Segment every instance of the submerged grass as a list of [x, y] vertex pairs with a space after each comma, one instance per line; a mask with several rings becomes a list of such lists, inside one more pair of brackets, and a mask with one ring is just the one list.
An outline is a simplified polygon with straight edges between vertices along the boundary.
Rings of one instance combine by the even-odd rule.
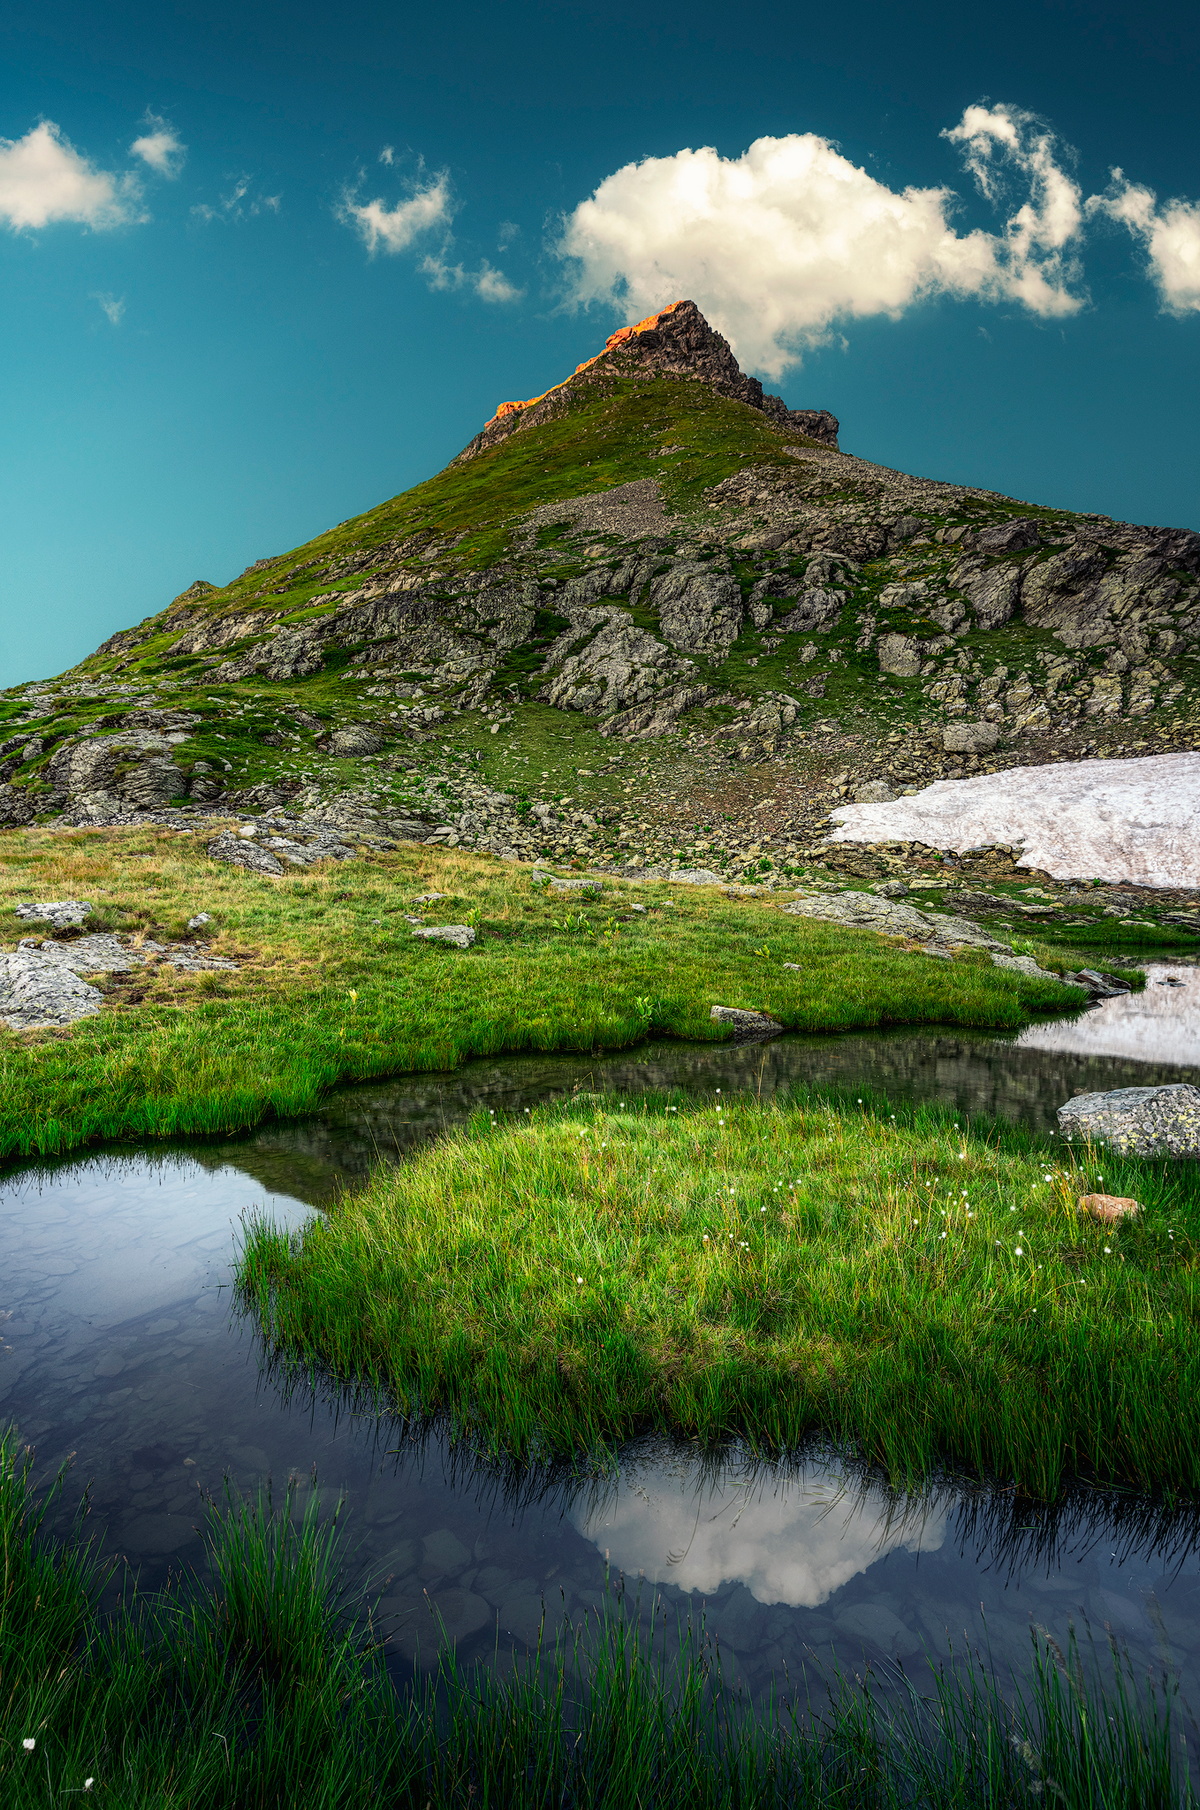
[[[32, 927], [11, 914], [20, 900], [74, 897], [92, 900], [101, 926], [167, 941], [187, 936], [187, 919], [204, 910], [214, 952], [238, 960], [238, 972], [182, 973], [156, 962], [102, 982], [108, 998], [100, 1014], [61, 1032], [10, 1032], [0, 1027], [0, 1157], [62, 1152], [89, 1140], [221, 1133], [312, 1109], [329, 1086], [404, 1071], [452, 1068], [469, 1058], [504, 1052], [620, 1048], [656, 1032], [713, 1041], [729, 1035], [709, 1017], [713, 1003], [767, 1010], [789, 1028], [817, 1031], [932, 1022], [1016, 1029], [1038, 1011], [1070, 1009], [1078, 993], [1009, 971], [906, 953], [871, 934], [781, 915], [766, 899], [730, 899], [717, 889], [612, 882], [586, 902], [534, 886], [528, 867], [423, 845], [274, 879], [211, 861], [192, 837], [152, 828], [101, 832], [10, 831], [0, 854], [0, 922], [12, 944]], [[406, 914], [476, 928], [478, 944], [467, 952], [413, 938]], [[416, 898], [430, 892], [444, 895], [424, 913]]]
[[797, 1804], [833, 1810], [1025, 1810], [1051, 1802], [1071, 1810], [1195, 1810], [1170, 1694], [1133, 1683], [1115, 1655], [1107, 1688], [1050, 1645], [1031, 1647], [1030, 1675], [1012, 1701], [978, 1663], [928, 1674], [921, 1693], [893, 1678], [887, 1699], [867, 1681], [838, 1681], [809, 1700], [780, 1697], [757, 1709], [724, 1687], [718, 1655], [697, 1628], [657, 1636], [615, 1602], [548, 1648], [495, 1672], [463, 1672], [448, 1655], [435, 1675], [395, 1689], [370, 1624], [355, 1626], [338, 1600], [336, 1528], [239, 1501], [207, 1520], [210, 1573], [152, 1597], [134, 1597], [107, 1619], [96, 1610], [106, 1571], [93, 1548], [50, 1540], [28, 1482], [28, 1459], [9, 1435], [0, 1439], [0, 1796], [7, 1810], [45, 1810], [82, 1797], [129, 1810], [269, 1810], [300, 1803], [318, 1810], [462, 1810], [483, 1804], [534, 1810], [626, 1810], [671, 1802], [686, 1810], [774, 1810]]
[[[793, 1447], [818, 1431], [855, 1446], [897, 1482], [913, 1482], [946, 1464], [1013, 1482], [1028, 1495], [1050, 1499], [1073, 1474], [1160, 1490], [1200, 1491], [1200, 1434], [1192, 1407], [1200, 1390], [1200, 1191], [1194, 1165], [1160, 1165], [1048, 1148], [1016, 1130], [981, 1137], [928, 1108], [896, 1120], [818, 1102], [765, 1106], [743, 1099], [722, 1109], [648, 1101], [553, 1108], [508, 1125], [479, 1123], [424, 1151], [294, 1234], [260, 1221], [248, 1226], [238, 1274], [274, 1348], [310, 1366], [382, 1387], [404, 1414], [441, 1415], [489, 1449], [527, 1458], [610, 1445], [652, 1428], [711, 1442], [738, 1435], [765, 1449]], [[1101, 1227], [1076, 1210], [1077, 1196], [1095, 1189], [1138, 1197], [1145, 1211], [1121, 1229]]]

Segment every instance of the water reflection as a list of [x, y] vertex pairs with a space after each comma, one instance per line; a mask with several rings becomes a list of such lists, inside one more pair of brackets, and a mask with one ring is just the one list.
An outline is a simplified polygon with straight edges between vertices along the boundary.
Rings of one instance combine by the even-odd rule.
[[1029, 1026], [1016, 1040], [1015, 1049], [1076, 1053], [1094, 1057], [1130, 1058], [1140, 1064], [1200, 1068], [1200, 968], [1179, 964], [1153, 964], [1147, 967], [1145, 991], [1107, 1000], [1076, 1018]]
[[89, 1483], [92, 1524], [152, 1588], [179, 1562], [203, 1562], [197, 1530], [206, 1496], [289, 1479], [348, 1504], [350, 1582], [384, 1601], [404, 1663], [426, 1664], [437, 1646], [431, 1603], [464, 1660], [483, 1663], [538, 1639], [544, 1615], [587, 1616], [620, 1571], [705, 1622], [722, 1644], [731, 1675], [757, 1692], [798, 1671], [813, 1654], [914, 1660], [983, 1640], [999, 1666], [1027, 1667], [1029, 1630], [1036, 1622], [1064, 1640], [1072, 1623], [1112, 1628], [1140, 1663], [1200, 1683], [1200, 1510], [1175, 1511], [1142, 1498], [1081, 1490], [1056, 1505], [1029, 1505], [1006, 1493], [949, 1485], [905, 1501], [828, 1453], [788, 1468], [758, 1468], [736, 1451], [713, 1461], [650, 1445], [629, 1453], [613, 1479], [515, 1474], [480, 1463], [433, 1432], [396, 1426], [369, 1402], [284, 1381], [264, 1367], [255, 1329], [232, 1312], [228, 1267], [242, 1214], [257, 1208], [292, 1226], [370, 1170], [480, 1110], [512, 1111], [577, 1092], [680, 1089], [698, 1098], [718, 1087], [770, 1099], [798, 1083], [941, 1101], [961, 1113], [989, 1111], [1050, 1129], [1055, 1106], [1076, 1092], [1161, 1079], [1197, 1078], [1197, 972], [1173, 963], [1152, 969], [1148, 991], [1006, 1042], [984, 1033], [933, 1030], [782, 1040], [765, 1048], [663, 1043], [614, 1055], [517, 1058], [343, 1091], [311, 1118], [219, 1144], [68, 1160], [0, 1179], [0, 1410], [36, 1446], [43, 1476], [72, 1455], [77, 1489]]
[[710, 1596], [729, 1584], [742, 1583], [759, 1603], [814, 1608], [894, 1550], [912, 1554], [939, 1549], [945, 1537], [948, 1510], [935, 1500], [916, 1500], [899, 1507], [893, 1494], [877, 1484], [858, 1484], [834, 1461], [812, 1461], [795, 1470], [779, 1472], [752, 1465], [709, 1478], [695, 1464], [630, 1461], [606, 1500], [572, 1506], [571, 1520], [620, 1570]]

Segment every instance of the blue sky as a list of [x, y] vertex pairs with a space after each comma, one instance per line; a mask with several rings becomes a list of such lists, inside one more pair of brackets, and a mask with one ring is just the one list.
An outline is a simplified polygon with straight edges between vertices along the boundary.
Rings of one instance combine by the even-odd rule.
[[731, 335], [742, 359], [796, 406], [829, 406], [843, 421], [843, 446], [891, 465], [1129, 519], [1200, 527], [1195, 426], [1200, 395], [1200, 144], [1195, 129], [1198, 14], [1178, 7], [889, 5], [460, 5], [454, 9], [197, 4], [34, 7], [17, 0], [0, 19], [0, 504], [4, 549], [0, 684], [56, 673], [202, 576], [216, 583], [417, 481], [446, 463], [501, 400], [540, 392], [647, 307], [690, 293]]

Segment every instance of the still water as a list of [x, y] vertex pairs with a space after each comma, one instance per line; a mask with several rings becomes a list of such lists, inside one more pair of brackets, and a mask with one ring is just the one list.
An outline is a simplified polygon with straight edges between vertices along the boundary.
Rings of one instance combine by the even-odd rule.
[[543, 1621], [579, 1620], [622, 1578], [632, 1612], [648, 1614], [652, 1603], [703, 1617], [732, 1675], [755, 1693], [832, 1656], [851, 1669], [886, 1659], [920, 1670], [930, 1657], [977, 1647], [1002, 1669], [1028, 1667], [1030, 1629], [1120, 1641], [1140, 1669], [1179, 1673], [1185, 1696], [1200, 1703], [1200, 1510], [1168, 1516], [1140, 1499], [1083, 1492], [1052, 1509], [1033, 1509], [1005, 1493], [949, 1487], [901, 1500], [827, 1453], [786, 1468], [757, 1467], [735, 1451], [716, 1466], [662, 1445], [633, 1448], [610, 1478], [506, 1477], [352, 1403], [293, 1391], [263, 1367], [254, 1328], [237, 1316], [227, 1282], [241, 1216], [255, 1209], [297, 1226], [341, 1188], [478, 1109], [513, 1110], [575, 1092], [685, 1087], [693, 1095], [750, 1090], [765, 1098], [797, 1082], [943, 1101], [963, 1113], [987, 1111], [1051, 1130], [1055, 1105], [1080, 1090], [1200, 1077], [1200, 970], [1174, 964], [1151, 968], [1147, 990], [1009, 1040], [942, 1030], [782, 1040], [763, 1049], [661, 1044], [611, 1057], [512, 1058], [343, 1092], [315, 1117], [216, 1145], [98, 1155], [10, 1173], [0, 1182], [0, 1410], [36, 1448], [41, 1474], [70, 1459], [73, 1496], [89, 1485], [91, 1524], [150, 1588], [181, 1564], [203, 1563], [198, 1528], [206, 1496], [299, 1480], [298, 1497], [346, 1501], [347, 1578], [391, 1615], [398, 1664], [430, 1664], [442, 1626], [465, 1660], [489, 1661], [535, 1642]]

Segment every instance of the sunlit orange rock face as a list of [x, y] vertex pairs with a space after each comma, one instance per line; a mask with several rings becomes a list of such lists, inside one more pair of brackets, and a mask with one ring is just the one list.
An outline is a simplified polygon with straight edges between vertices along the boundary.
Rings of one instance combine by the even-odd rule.
[[726, 339], [711, 327], [694, 302], [682, 298], [609, 336], [601, 352], [579, 364], [571, 376], [536, 397], [505, 402], [458, 457], [467, 460], [516, 432], [565, 414], [575, 390], [610, 378], [668, 378], [705, 383], [717, 393], [765, 413], [782, 431], [799, 433], [836, 448], [838, 422], [827, 410], [789, 410], [781, 398], [765, 395], [760, 381], [743, 373]]
[[[682, 298], [635, 324], [618, 330], [606, 340], [604, 351], [577, 365], [572, 375], [575, 376], [594, 365], [610, 351], [641, 333], [654, 330], [663, 319], [677, 309], [686, 305]], [[500, 404], [491, 420], [497, 421], [532, 407], [571, 381], [569, 378], [540, 395], [530, 399], [507, 401]]]

